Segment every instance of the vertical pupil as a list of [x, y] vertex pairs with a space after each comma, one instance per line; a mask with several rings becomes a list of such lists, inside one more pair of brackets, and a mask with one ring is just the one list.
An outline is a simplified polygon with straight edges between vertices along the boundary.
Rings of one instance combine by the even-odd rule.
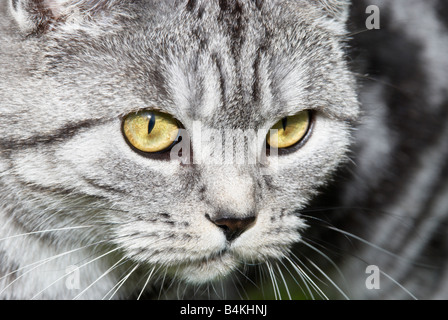
[[156, 120], [156, 116], [152, 112], [148, 114], [149, 121], [148, 126], [148, 134], [150, 134], [153, 129], [155, 125]]
[[287, 118], [286, 117], [282, 119], [282, 125], [284, 132], [286, 130], [287, 124]]

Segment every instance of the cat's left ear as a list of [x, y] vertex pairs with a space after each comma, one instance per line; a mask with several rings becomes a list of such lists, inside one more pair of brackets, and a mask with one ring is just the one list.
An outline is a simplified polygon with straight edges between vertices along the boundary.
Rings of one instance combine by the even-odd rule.
[[10, 4], [10, 10], [18, 25], [23, 32], [28, 33], [39, 31], [46, 31], [51, 24], [57, 21], [60, 21], [69, 16], [77, 14], [82, 15], [88, 14], [93, 15], [97, 12], [111, 6], [114, 1], [100, 0], [9, 0]]
[[328, 17], [337, 22], [344, 24], [347, 22], [349, 15], [350, 0], [312, 0], [312, 1], [317, 3], [324, 11]]

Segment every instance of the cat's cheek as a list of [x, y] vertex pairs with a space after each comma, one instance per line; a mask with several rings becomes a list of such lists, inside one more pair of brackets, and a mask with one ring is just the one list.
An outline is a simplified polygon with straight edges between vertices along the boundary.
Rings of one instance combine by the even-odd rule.
[[313, 169], [312, 164], [321, 165], [326, 165], [329, 169], [333, 169], [336, 161], [336, 163], [342, 160], [350, 144], [350, 130], [347, 124], [338, 120], [332, 119], [324, 115], [316, 115], [312, 131], [306, 142], [298, 149], [292, 152], [288, 152], [284, 154], [279, 153], [277, 162], [273, 161], [273, 164], [280, 170], [284, 169], [288, 170], [293, 166], [297, 166], [301, 164], [307, 164], [306, 169]]
[[262, 212], [258, 217], [255, 225], [240, 236], [231, 246], [231, 252], [237, 256], [239, 260], [250, 262], [263, 262], [269, 259], [280, 259], [286, 255], [293, 244], [301, 241], [301, 233], [307, 226], [301, 218], [294, 214], [288, 215], [284, 217], [276, 222], [272, 222], [271, 215], [266, 212]]

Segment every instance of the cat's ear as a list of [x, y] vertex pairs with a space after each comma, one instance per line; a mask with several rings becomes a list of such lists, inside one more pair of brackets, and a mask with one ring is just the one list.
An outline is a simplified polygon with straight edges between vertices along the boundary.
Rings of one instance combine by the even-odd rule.
[[349, 12], [350, 0], [311, 0], [317, 3], [324, 11], [328, 17], [337, 22], [345, 24], [349, 16]]
[[33, 32], [45, 32], [54, 23], [58, 21], [63, 21], [63, 19], [71, 15], [78, 14], [87, 14], [92, 15], [101, 10], [111, 5], [115, 1], [99, 0], [10, 0], [10, 8], [12, 15], [18, 24], [21, 30], [28, 33]]

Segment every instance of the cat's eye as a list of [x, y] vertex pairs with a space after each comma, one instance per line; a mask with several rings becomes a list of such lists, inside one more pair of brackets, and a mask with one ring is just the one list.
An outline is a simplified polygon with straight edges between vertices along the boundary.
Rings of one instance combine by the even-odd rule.
[[129, 144], [141, 152], [150, 153], [155, 153], [168, 150], [177, 141], [179, 134], [179, 125], [178, 121], [168, 114], [160, 112], [148, 110], [144, 110], [138, 112], [129, 114], [124, 118], [123, 125], [123, 133]]
[[266, 138], [267, 144], [271, 147], [279, 149], [283, 149], [291, 147], [297, 144], [304, 139], [308, 132], [310, 127], [311, 122], [311, 118], [310, 111], [306, 110], [293, 116], [289, 116], [282, 119], [275, 124], [271, 129], [276, 131], [269, 132]]

